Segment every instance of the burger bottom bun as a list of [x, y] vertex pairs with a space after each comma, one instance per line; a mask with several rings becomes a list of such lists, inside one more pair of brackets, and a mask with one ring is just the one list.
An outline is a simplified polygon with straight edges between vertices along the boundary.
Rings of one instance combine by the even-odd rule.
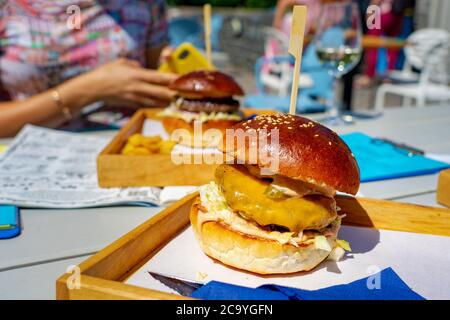
[[[254, 237], [229, 229], [226, 225], [216, 222], [211, 221], [203, 223], [199, 229], [197, 222], [199, 212], [198, 207], [198, 201], [193, 206], [190, 213], [190, 218], [193, 229], [203, 251], [209, 256], [227, 265], [240, 269], [259, 274], [285, 274], [311, 270], [329, 256], [330, 252], [315, 248], [314, 244], [296, 247], [290, 244], [281, 244], [278, 242]], [[326, 238], [333, 249], [335, 244], [336, 236]]]
[[[163, 127], [170, 136], [170, 139], [175, 141], [180, 144], [191, 147], [207, 148], [208, 147], [217, 147], [221, 142], [227, 128], [230, 128], [240, 121], [234, 120], [211, 120], [204, 122], [197, 128], [195, 127], [197, 122], [187, 122], [182, 119], [173, 117], [166, 116], [162, 120]], [[197, 137], [198, 132], [202, 136]]]

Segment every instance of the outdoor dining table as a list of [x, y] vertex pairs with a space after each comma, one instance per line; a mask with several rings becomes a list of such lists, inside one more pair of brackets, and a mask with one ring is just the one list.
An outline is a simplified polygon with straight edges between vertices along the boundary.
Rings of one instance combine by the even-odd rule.
[[[72, 265], [76, 265], [160, 211], [161, 207], [143, 207], [117, 206], [113, 207], [81, 209], [21, 209], [23, 231], [20, 236], [13, 239], [0, 241], [0, 299], [55, 299], [55, 280]], [[372, 119], [356, 120], [355, 124], [332, 128], [339, 133], [347, 133], [357, 131], [376, 137], [381, 137], [408, 144], [429, 153], [450, 155], [450, 105], [421, 108], [390, 108], [380, 117]], [[361, 185], [360, 192], [366, 197], [377, 198], [433, 206], [437, 206], [436, 200], [437, 174], [414, 177], [365, 183]], [[89, 133], [88, 134], [113, 136], [115, 131]], [[4, 139], [0, 143], [1, 144], [10, 142]]]

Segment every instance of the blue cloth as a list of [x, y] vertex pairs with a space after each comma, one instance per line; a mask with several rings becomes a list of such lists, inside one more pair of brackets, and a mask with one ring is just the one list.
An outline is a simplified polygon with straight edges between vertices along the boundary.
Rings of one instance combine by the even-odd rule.
[[390, 144], [360, 133], [352, 133], [341, 136], [352, 151], [355, 156], [360, 168], [361, 182], [366, 182], [422, 175], [436, 173], [446, 168], [450, 168], [450, 164], [445, 163], [433, 160], [420, 155], [408, 156], [408, 152]]
[[[306, 290], [286, 287], [275, 285], [264, 285], [255, 289], [212, 281], [195, 291], [191, 296], [195, 298], [213, 300], [318, 300], [424, 300], [424, 298], [411, 290], [391, 268], [388, 268], [375, 275], [346, 284], [334, 286], [317, 290]], [[378, 288], [369, 289], [369, 285], [374, 285], [379, 284]], [[375, 282], [371, 279], [377, 279]]]

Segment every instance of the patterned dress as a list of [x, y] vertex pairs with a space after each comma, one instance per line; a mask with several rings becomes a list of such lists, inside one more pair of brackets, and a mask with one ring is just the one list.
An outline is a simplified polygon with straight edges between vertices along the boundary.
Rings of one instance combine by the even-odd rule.
[[46, 90], [68, 79], [81, 74], [120, 57], [126, 57], [140, 61], [144, 66], [146, 49], [158, 47], [167, 42], [167, 27], [165, 2], [161, 0], [69, 0], [28, 0], [0, 1], [0, 79], [2, 91], [7, 94], [8, 99], [23, 99]]

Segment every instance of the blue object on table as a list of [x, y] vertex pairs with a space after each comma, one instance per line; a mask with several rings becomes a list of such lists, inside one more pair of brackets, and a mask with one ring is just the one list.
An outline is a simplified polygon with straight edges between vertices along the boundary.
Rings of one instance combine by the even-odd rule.
[[352, 151], [355, 156], [360, 168], [361, 182], [367, 182], [431, 174], [436, 173], [446, 168], [450, 168], [450, 164], [445, 163], [433, 160], [421, 155], [408, 155], [407, 151], [388, 143], [357, 132], [341, 136]]
[[391, 268], [386, 268], [379, 273], [347, 284], [334, 286], [317, 290], [306, 290], [275, 285], [264, 285], [255, 289], [227, 284], [214, 281], [210, 282], [193, 292], [191, 297], [203, 299], [216, 300], [221, 300], [225, 299], [230, 300], [300, 300], [424, 300], [424, 298], [410, 289]]
[[18, 207], [10, 205], [0, 205], [0, 239], [5, 239], [12, 238], [20, 234], [21, 230], [20, 224], [19, 209]]

